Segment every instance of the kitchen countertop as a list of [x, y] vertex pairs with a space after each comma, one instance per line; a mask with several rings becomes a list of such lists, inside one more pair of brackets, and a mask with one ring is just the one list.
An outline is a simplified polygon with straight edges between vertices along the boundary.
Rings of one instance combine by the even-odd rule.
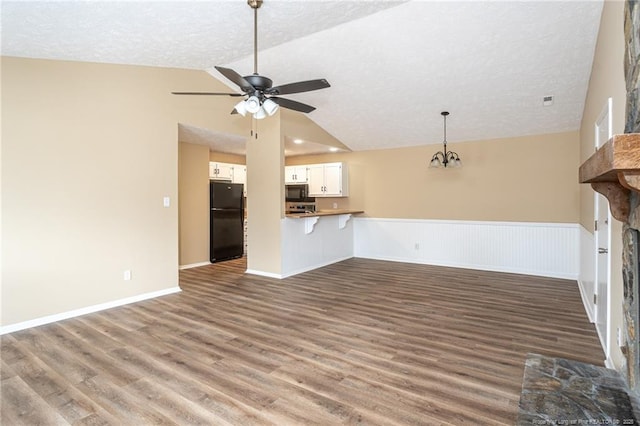
[[333, 209], [329, 210], [323, 210], [317, 211], [313, 213], [289, 214], [285, 214], [285, 218], [292, 218], [292, 219], [313, 217], [328, 216], [340, 215], [349, 214], [355, 214], [364, 213], [364, 211], [360, 210]]

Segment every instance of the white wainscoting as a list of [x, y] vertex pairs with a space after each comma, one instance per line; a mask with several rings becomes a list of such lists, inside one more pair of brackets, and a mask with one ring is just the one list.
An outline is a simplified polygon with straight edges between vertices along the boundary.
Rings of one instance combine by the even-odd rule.
[[354, 223], [354, 255], [357, 257], [504, 272], [578, 280], [580, 252], [579, 241], [579, 225], [572, 224], [507, 222], [490, 222], [435, 220], [366, 218], [355, 218]]
[[595, 285], [595, 236], [580, 225], [580, 269], [578, 282], [583, 303], [587, 314], [591, 322], [595, 322], [595, 307], [593, 303], [593, 296], [596, 292]]

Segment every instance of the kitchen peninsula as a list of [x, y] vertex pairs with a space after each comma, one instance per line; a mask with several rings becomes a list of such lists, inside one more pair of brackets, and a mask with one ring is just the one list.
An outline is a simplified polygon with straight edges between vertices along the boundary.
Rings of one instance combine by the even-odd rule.
[[354, 257], [354, 227], [351, 215], [363, 213], [361, 210], [332, 209], [309, 213], [287, 214], [282, 220], [282, 277], [284, 278]]
[[311, 212], [290, 214], [286, 214], [285, 217], [294, 219], [298, 218], [315, 217], [328, 216], [332, 216], [350, 214], [357, 214], [364, 213], [364, 211], [360, 210], [336, 209], [330, 210], [320, 210], [315, 212]]

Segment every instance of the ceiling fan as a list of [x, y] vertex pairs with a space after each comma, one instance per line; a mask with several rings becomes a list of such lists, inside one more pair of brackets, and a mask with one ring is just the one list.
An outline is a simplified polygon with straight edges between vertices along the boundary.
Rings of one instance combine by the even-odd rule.
[[315, 107], [289, 99], [278, 97], [284, 95], [312, 91], [330, 87], [330, 85], [326, 79], [320, 79], [297, 82], [272, 87], [273, 81], [269, 78], [258, 74], [257, 67], [257, 12], [264, 0], [247, 0], [248, 5], [254, 9], [254, 71], [252, 75], [242, 76], [230, 68], [215, 66], [218, 71], [228, 79], [240, 87], [244, 93], [186, 92], [171, 92], [176, 95], [198, 95], [246, 97], [232, 109], [231, 114], [240, 114], [244, 116], [248, 113], [253, 114], [254, 118], [261, 119], [272, 115], [281, 107], [305, 113], [313, 111]]

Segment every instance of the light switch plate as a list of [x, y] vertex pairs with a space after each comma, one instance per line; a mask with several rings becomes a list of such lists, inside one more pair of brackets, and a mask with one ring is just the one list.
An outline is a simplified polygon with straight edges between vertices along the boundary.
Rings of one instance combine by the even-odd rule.
[[165, 196], [163, 199], [163, 206], [166, 207], [170, 207], [170, 198], [169, 196]]

